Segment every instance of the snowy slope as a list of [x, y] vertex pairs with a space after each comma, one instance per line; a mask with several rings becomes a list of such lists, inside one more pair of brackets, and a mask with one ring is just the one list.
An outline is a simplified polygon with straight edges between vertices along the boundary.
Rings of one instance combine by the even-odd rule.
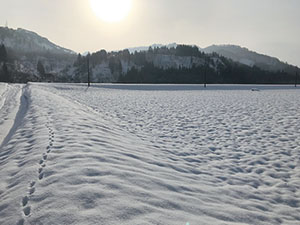
[[51, 42], [46, 38], [42, 37], [39, 35], [37, 33], [20, 28], [16, 29], [16, 30], [5, 27], [0, 27], [0, 44], [4, 44], [7, 48], [11, 48], [15, 51], [20, 51], [28, 53], [33, 52], [47, 52], [59, 54], [74, 54], [74, 51], [59, 46]]
[[[43, 80], [44, 82], [58, 80], [61, 73], [66, 67], [73, 64], [76, 57], [75, 52], [59, 46], [49, 41], [48, 39], [41, 36], [34, 32], [19, 28], [17, 30], [4, 27], [0, 27], [0, 45], [4, 44], [7, 52], [9, 65], [9, 71], [11, 71], [11, 80], [16, 83], [25, 83], [28, 81], [39, 81]], [[40, 60], [44, 68], [46, 75], [41, 75], [37, 70], [37, 65]]]
[[259, 86], [260, 92], [250, 92], [251, 86], [214, 86], [205, 91], [198, 85], [99, 85], [87, 89], [85, 85], [57, 84], [31, 84], [24, 87], [22, 106], [23, 111], [16, 117], [24, 119], [18, 124], [16, 131], [0, 150], [0, 224], [6, 225], [17, 224], [109, 224], [113, 225], [168, 224], [182, 225], [191, 224], [298, 224], [300, 220], [300, 165], [299, 161], [300, 149], [299, 121], [296, 113], [300, 110], [300, 91], [287, 87], [269, 87]]
[[253, 51], [248, 50], [247, 48], [243, 48], [239, 46], [233, 45], [213, 45], [203, 49], [201, 50], [206, 53], [211, 53], [215, 52], [223, 56], [231, 59], [234, 61], [239, 62], [248, 66], [256, 66], [261, 68], [265, 70], [277, 71], [278, 70], [285, 70], [290, 66], [280, 61], [279, 59], [265, 55], [257, 53]]
[[[9, 132], [13, 126], [16, 121], [17, 112], [18, 112], [20, 108], [21, 94], [22, 90], [21, 92], [22, 85], [15, 84], [15, 85], [0, 83], [0, 116], [1, 114], [0, 121], [0, 147], [5, 141], [5, 137], [9, 138], [10, 136]], [[14, 131], [13, 129], [12, 132]]]

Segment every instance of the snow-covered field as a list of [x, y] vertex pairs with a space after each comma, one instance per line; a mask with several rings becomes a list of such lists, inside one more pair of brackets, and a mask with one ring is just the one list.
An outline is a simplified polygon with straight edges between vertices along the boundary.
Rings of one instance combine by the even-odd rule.
[[211, 86], [206, 90], [196, 85], [95, 85], [88, 89], [84, 84], [47, 84], [9, 85], [0, 83], [0, 180], [0, 225], [27, 224], [58, 225], [71, 224], [144, 225], [255, 224], [300, 224], [300, 90], [291, 87], [261, 86], [257, 87], [260, 91], [250, 91], [255, 86]]

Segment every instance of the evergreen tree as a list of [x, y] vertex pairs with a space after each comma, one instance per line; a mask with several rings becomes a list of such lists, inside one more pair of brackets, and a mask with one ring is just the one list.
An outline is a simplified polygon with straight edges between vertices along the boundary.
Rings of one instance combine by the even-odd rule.
[[111, 57], [109, 60], [109, 67], [112, 73], [119, 72], [123, 71], [122, 70], [122, 67], [120, 59], [115, 57]]
[[7, 60], [7, 52], [5, 47], [3, 43], [0, 47], [0, 62], [6, 62]]
[[37, 64], [37, 70], [39, 73], [39, 74], [43, 76], [44, 74], [45, 76], [45, 70], [43, 65], [41, 61], [39, 60]]
[[82, 57], [80, 53], [77, 55], [77, 58], [75, 62], [74, 61], [74, 66], [78, 66], [81, 65], [82, 59]]
[[11, 82], [10, 75], [9, 70], [8, 72], [8, 68], [6, 64], [7, 63], [3, 63], [2, 67], [0, 71], [0, 82]]

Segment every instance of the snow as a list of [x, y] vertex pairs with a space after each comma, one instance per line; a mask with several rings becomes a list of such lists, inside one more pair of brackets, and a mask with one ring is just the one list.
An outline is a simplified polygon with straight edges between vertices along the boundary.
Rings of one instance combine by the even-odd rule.
[[[298, 113], [300, 109], [300, 90], [286, 86], [233, 86], [209, 86], [206, 90], [197, 85], [95, 85], [90, 88], [83, 84], [39, 84], [31, 83], [25, 86], [15, 86], [16, 89], [23, 92], [13, 131], [0, 150], [0, 225], [23, 224], [163, 224], [188, 225], [199, 224], [300, 224], [300, 142]], [[13, 92], [6, 94], [8, 85], [0, 84], [0, 99], [5, 98], [5, 106]], [[254, 88], [261, 90], [257, 92], [250, 91]], [[4, 115], [1, 109], [0, 119]]]
[[0, 116], [1, 114], [0, 121], [0, 128], [1, 126], [0, 135], [0, 147], [2, 142], [2, 144], [4, 144], [5, 138], [9, 138], [10, 127], [11, 128], [12, 128], [14, 123], [15, 123], [18, 110], [19, 110], [20, 104], [21, 89], [22, 85], [10, 85], [2, 83], [0, 83]]
[[206, 53], [211, 53], [215, 52], [225, 57], [232, 59], [232, 60], [251, 67], [255, 66], [255, 65], [265, 70], [277, 71], [286, 70], [287, 65], [276, 58], [261, 54], [251, 51], [246, 48], [235, 45], [214, 45], [201, 49]]

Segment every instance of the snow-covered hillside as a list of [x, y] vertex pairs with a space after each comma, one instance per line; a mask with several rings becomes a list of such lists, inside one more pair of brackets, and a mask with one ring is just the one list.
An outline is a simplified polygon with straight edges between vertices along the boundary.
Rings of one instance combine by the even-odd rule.
[[[285, 86], [210, 86], [205, 90], [199, 85], [96, 85], [90, 88], [80, 84], [37, 84], [31, 83], [24, 86], [0, 84], [0, 118], [11, 118], [14, 114], [9, 99], [17, 99], [15, 93], [22, 93], [18, 111], [11, 130], [0, 148], [0, 225], [59, 224], [85, 225], [90, 224], [130, 225], [151, 224], [193, 225], [204, 224], [300, 224], [300, 148], [299, 120], [297, 113], [300, 109], [300, 90]], [[251, 87], [261, 91], [251, 91]], [[0, 131], [4, 123], [0, 121]]]
[[33, 52], [37, 53], [42, 52], [47, 52], [59, 54], [72, 54], [76, 53], [71, 50], [61, 47], [51, 42], [46, 38], [42, 37], [34, 32], [19, 28], [16, 30], [5, 27], [0, 27], [0, 44], [4, 44], [7, 48], [11, 48], [15, 51], [25, 52], [28, 53]]
[[286, 64], [280, 61], [279, 59], [265, 55], [254, 52], [242, 47], [234, 45], [213, 45], [202, 49], [205, 53], [211, 53], [215, 52], [223, 56], [231, 59], [234, 61], [250, 66], [256, 66], [266, 70], [276, 71], [281, 70], [286, 70], [289, 65]]
[[[141, 82], [146, 77], [148, 83], [157, 83], [161, 82], [176, 83], [180, 82], [187, 83], [197, 83], [202, 82], [197, 77], [204, 73], [206, 62], [213, 71], [209, 71], [209, 78], [211, 83], [291, 83], [294, 78], [296, 67], [280, 62], [278, 59], [256, 53], [242, 47], [231, 45], [215, 45], [202, 49], [194, 45], [180, 45], [173, 43], [168, 45], [154, 44], [148, 47], [143, 47], [131, 48], [120, 51], [107, 52], [103, 49], [91, 54], [91, 65], [90, 69], [92, 82], [116, 82], [122, 80], [125, 82]], [[0, 44], [2, 49], [7, 49], [5, 59], [0, 62], [0, 67], [2, 67], [4, 60], [7, 64], [8, 72], [1, 80], [7, 82], [26, 83], [27, 81], [58, 82], [87, 82], [87, 55], [77, 55], [72, 51], [59, 46], [33, 32], [20, 28], [16, 30], [5, 27], [0, 27]], [[179, 79], [175, 81], [176, 78], [170, 79], [171, 73], [167, 75], [161, 70], [174, 69], [176, 73], [180, 73], [182, 68], [186, 70], [186, 77], [195, 77], [192, 79]], [[153, 75], [153, 71], [146, 75], [144, 70], [142, 73], [143, 68], [152, 65], [157, 69], [159, 80], [148, 79]], [[36, 69], [38, 64], [43, 66], [41, 70]], [[223, 58], [231, 58], [234, 62]], [[219, 54], [210, 54], [214, 52]]]
[[148, 54], [146, 60], [147, 58], [147, 61], [154, 64], [154, 66], [165, 69], [173, 68], [177, 69], [182, 68], [192, 68], [193, 65], [196, 66], [204, 65], [204, 59], [196, 57], [188, 56], [177, 56], [173, 55], [153, 54]]
[[[5, 47], [7, 54], [6, 62], [10, 71], [11, 81], [15, 82], [38, 81], [52, 81], [57, 80], [60, 73], [63, 70], [69, 65], [73, 64], [76, 57], [75, 52], [59, 46], [51, 42], [47, 39], [31, 31], [19, 28], [17, 30], [4, 27], [0, 27], [0, 45]], [[41, 74], [37, 69], [38, 62], [42, 63], [44, 68], [45, 74]]]
[[[294, 73], [295, 69], [294, 67], [285, 63], [274, 57], [269, 56], [252, 51], [246, 48], [235, 45], [212, 45], [205, 48], [198, 47], [200, 51], [210, 54], [215, 52], [222, 56], [223, 56], [232, 60], [251, 67], [256, 66], [262, 69], [269, 71], [278, 71], [282, 70]], [[175, 43], [166, 45], [158, 44], [154, 44], [150, 46], [139, 47], [133, 48], [129, 48], [129, 51], [133, 53], [134, 52], [146, 51], [150, 48], [159, 48], [163, 47], [172, 48], [176, 48], [177, 44]], [[167, 64], [161, 67], [171, 68], [168, 61]], [[174, 66], [175, 65], [179, 64], [174, 61], [171, 62]], [[164, 62], [160, 62], [161, 65]]]

